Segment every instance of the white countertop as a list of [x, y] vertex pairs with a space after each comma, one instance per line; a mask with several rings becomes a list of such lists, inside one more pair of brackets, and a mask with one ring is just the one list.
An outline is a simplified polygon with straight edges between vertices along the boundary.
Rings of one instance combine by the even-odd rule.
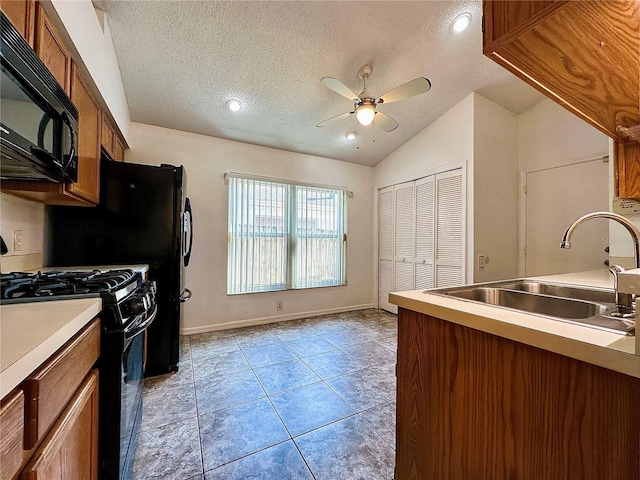
[[86, 298], [69, 300], [49, 301], [4, 305], [0, 306], [0, 398], [4, 397], [69, 340], [90, 321], [102, 311], [102, 302], [100, 298]]
[[[636, 338], [579, 325], [549, 319], [539, 316], [445, 296], [427, 293], [422, 290], [390, 293], [390, 302], [404, 308], [530, 345], [636, 377], [640, 379], [640, 351], [636, 352]], [[596, 287], [612, 288], [612, 281], [607, 270], [538, 277], [548, 281]]]

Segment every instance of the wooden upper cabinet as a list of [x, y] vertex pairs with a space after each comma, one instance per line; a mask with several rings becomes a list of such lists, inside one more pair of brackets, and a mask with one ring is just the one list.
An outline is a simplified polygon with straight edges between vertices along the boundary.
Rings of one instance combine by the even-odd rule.
[[43, 8], [38, 3], [36, 14], [36, 23], [35, 44], [34, 49], [38, 56], [47, 67], [67, 94], [70, 94], [71, 71], [71, 56]]
[[621, 197], [640, 197], [640, 176], [627, 173], [640, 171], [640, 132], [637, 128], [640, 123], [640, 3], [636, 0], [550, 1], [497, 1], [485, 0], [483, 4], [484, 18], [483, 41], [484, 54], [616, 141], [618, 177], [617, 191]]
[[0, 3], [0, 9], [7, 17], [18, 31], [26, 40], [28, 44], [32, 47], [34, 46], [34, 22], [36, 6], [36, 0], [2, 0]]
[[115, 142], [115, 136], [114, 131], [109, 122], [105, 114], [102, 115], [101, 138], [101, 145], [104, 150], [113, 158], [115, 155], [115, 150], [114, 146]]
[[122, 143], [118, 137], [116, 137], [115, 145], [114, 150], [114, 160], [119, 161], [124, 161], [125, 149], [124, 145]]
[[71, 82], [71, 99], [78, 110], [79, 117], [78, 148], [78, 179], [76, 183], [67, 185], [67, 190], [72, 193], [95, 204], [99, 203], [100, 144], [101, 110], [90, 89], [74, 64], [72, 69]]

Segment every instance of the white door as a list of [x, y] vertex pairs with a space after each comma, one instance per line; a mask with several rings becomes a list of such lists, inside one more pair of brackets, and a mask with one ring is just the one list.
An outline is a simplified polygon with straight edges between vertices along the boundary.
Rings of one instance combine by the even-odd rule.
[[415, 182], [408, 182], [394, 186], [394, 278], [395, 280], [394, 291], [401, 291], [414, 290], [414, 254], [415, 250], [414, 243], [415, 214], [414, 185]]
[[608, 164], [601, 159], [591, 161], [530, 172], [526, 173], [525, 186], [525, 215], [524, 276], [531, 276], [584, 271], [604, 268], [603, 262], [609, 257], [605, 250], [608, 245], [608, 221], [603, 219], [591, 220], [579, 226], [575, 231], [571, 239], [572, 249], [559, 249], [560, 241], [564, 231], [573, 220], [589, 212], [608, 210]]
[[416, 214], [415, 225], [415, 265], [414, 269], [415, 277], [415, 289], [426, 289], [435, 287], [434, 274], [434, 249], [435, 237], [434, 233], [435, 205], [435, 177], [434, 175], [415, 181], [415, 210]]
[[464, 280], [464, 225], [465, 221], [464, 208], [464, 186], [462, 168], [436, 175], [436, 196], [435, 245], [435, 287], [455, 286], [463, 284]]
[[393, 267], [394, 263], [393, 256], [393, 187], [387, 187], [379, 191], [378, 205], [378, 256], [379, 260], [378, 271], [378, 307], [395, 313], [396, 306], [389, 303], [388, 297], [390, 292], [394, 290]]

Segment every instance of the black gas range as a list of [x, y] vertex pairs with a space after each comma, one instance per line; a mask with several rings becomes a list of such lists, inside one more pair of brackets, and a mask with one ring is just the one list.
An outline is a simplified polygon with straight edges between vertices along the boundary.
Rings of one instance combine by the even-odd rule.
[[33, 273], [21, 272], [16, 272], [0, 275], [0, 296], [2, 304], [10, 304], [52, 300], [59, 300], [92, 297], [98, 297], [102, 294], [115, 293], [119, 298], [124, 296], [137, 288], [140, 279], [138, 274], [130, 269], [118, 269], [109, 271], [91, 270], [59, 270]]
[[15, 304], [94, 297], [102, 299], [101, 326], [101, 353], [98, 366], [100, 373], [100, 479], [105, 480], [124, 480], [129, 478], [136, 447], [142, 409], [142, 385], [146, 355], [145, 338], [147, 329], [157, 315], [156, 285], [154, 281], [143, 282], [139, 272], [124, 268], [105, 271], [95, 270], [61, 270], [33, 273], [17, 272], [0, 275], [0, 304]]

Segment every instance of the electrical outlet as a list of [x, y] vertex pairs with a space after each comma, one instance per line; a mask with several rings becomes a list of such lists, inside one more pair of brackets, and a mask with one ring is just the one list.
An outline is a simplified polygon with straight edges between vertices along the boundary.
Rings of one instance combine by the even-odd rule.
[[482, 270], [481, 271], [485, 269], [486, 260], [486, 256], [484, 255], [478, 255], [478, 270]]
[[283, 311], [283, 301], [279, 300], [278, 302], [277, 300], [277, 311]]
[[13, 231], [14, 237], [14, 251], [18, 252], [19, 251], [23, 251], [23, 231], [21, 230], [15, 230]]

